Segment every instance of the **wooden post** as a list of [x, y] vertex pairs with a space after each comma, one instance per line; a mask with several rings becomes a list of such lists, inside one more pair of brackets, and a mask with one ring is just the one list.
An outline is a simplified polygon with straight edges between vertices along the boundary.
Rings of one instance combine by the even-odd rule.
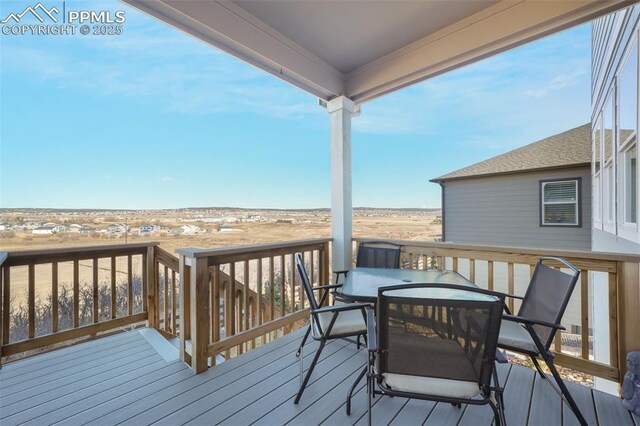
[[622, 383], [622, 380], [627, 370], [626, 365], [626, 356], [628, 352], [640, 350], [640, 334], [637, 327], [640, 323], [640, 309], [638, 309], [638, 303], [640, 300], [640, 269], [638, 263], [622, 262], [617, 263], [618, 275], [618, 289], [617, 293], [618, 315], [618, 350], [619, 382]]
[[[158, 313], [158, 308], [157, 285], [158, 285], [155, 266], [156, 262], [155, 246], [152, 245], [147, 248], [146, 263], [143, 267], [146, 269], [147, 305], [147, 327], [156, 328], [159, 326]], [[115, 284], [115, 276], [112, 276], [112, 284]], [[112, 265], [115, 265], [115, 259], [112, 257]], [[112, 274], [114, 274], [114, 266], [112, 266]]]
[[[190, 276], [191, 268], [186, 262], [186, 256], [181, 254], [179, 258], [180, 290], [180, 331], [179, 335], [180, 341], [180, 345], [179, 349], [181, 360], [186, 363], [191, 363], [191, 357], [186, 351], [186, 343], [191, 337], [191, 325], [190, 284], [191, 280]], [[157, 313], [157, 304], [155, 308]]]
[[191, 299], [190, 297], [191, 313], [191, 341], [192, 345], [191, 362], [191, 367], [197, 374], [207, 370], [208, 366], [208, 350], [210, 331], [210, 314], [209, 297], [210, 287], [209, 272], [206, 258], [202, 258], [190, 257], [191, 264], [190, 285]]

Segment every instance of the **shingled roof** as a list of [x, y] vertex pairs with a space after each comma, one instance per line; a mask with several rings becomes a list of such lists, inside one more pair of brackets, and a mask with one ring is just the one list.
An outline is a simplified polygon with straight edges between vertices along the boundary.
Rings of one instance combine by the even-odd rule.
[[497, 175], [544, 169], [558, 168], [591, 164], [591, 124], [586, 124], [567, 131], [541, 140], [511, 151], [430, 180], [433, 182], [439, 182], [457, 179], [464, 179], [473, 177]]

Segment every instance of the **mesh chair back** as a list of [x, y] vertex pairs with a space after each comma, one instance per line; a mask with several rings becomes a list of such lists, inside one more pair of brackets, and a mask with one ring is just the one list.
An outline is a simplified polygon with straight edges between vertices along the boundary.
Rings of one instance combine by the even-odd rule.
[[356, 264], [357, 267], [385, 268], [392, 269], [398, 269], [400, 266], [400, 254], [401, 250], [400, 246], [386, 243], [359, 243]]
[[380, 374], [388, 373], [477, 382], [481, 388], [488, 389], [491, 380], [504, 302], [503, 295], [485, 290], [461, 286], [437, 284], [411, 284], [380, 289], [377, 302], [378, 314], [378, 345], [381, 350], [379, 365]]
[[310, 304], [311, 309], [318, 309], [319, 306], [314, 294], [304, 263], [302, 256], [299, 252], [294, 255], [297, 269], [299, 274], [301, 278], [302, 285], [304, 289], [305, 293]]
[[[577, 281], [580, 271], [563, 259], [557, 258], [541, 258], [538, 262], [528, 288], [521, 305], [518, 316], [529, 319], [543, 321], [559, 325]], [[554, 338], [556, 330], [552, 328], [540, 325], [534, 325], [534, 330], [545, 347], [545, 350], [549, 348]], [[542, 264], [547, 260], [553, 260], [562, 263], [573, 272], [569, 274]]]

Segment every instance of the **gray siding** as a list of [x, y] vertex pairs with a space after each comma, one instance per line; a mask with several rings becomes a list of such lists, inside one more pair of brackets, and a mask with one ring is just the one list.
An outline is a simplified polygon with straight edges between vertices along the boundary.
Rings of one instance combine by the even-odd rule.
[[[455, 243], [541, 248], [589, 250], [591, 246], [591, 180], [589, 167], [582, 167], [554, 171], [523, 173], [449, 181], [444, 183], [444, 223], [445, 241]], [[581, 191], [581, 227], [540, 227], [539, 180], [568, 178], [577, 177], [582, 178]]]

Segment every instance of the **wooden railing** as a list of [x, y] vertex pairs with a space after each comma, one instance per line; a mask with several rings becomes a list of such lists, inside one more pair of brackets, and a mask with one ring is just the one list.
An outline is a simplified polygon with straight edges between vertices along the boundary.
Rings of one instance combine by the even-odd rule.
[[216, 356], [223, 353], [226, 359], [293, 330], [308, 319], [308, 304], [297, 283], [293, 254], [303, 252], [312, 283], [317, 284], [329, 282], [329, 238], [317, 239], [209, 250], [195, 249], [179, 249], [181, 281], [180, 292], [184, 306], [181, 316], [192, 320], [183, 323], [180, 332], [183, 357], [197, 373], [203, 371], [216, 362]]
[[155, 247], [155, 260], [154, 265], [157, 284], [154, 289], [154, 298], [157, 294], [157, 309], [153, 309], [149, 311], [149, 323], [164, 335], [169, 338], [175, 337], [179, 336], [180, 318], [180, 284], [179, 261], [177, 257], [159, 247]]
[[3, 253], [0, 257], [2, 274], [0, 316], [2, 323], [0, 330], [0, 359], [35, 350], [39, 350], [77, 339], [90, 337], [144, 322], [148, 319], [148, 312], [155, 312], [155, 301], [148, 296], [154, 294], [155, 273], [153, 267], [157, 243], [134, 244], [13, 251]]
[[[637, 328], [640, 323], [640, 310], [637, 305], [640, 300], [640, 256], [605, 253], [539, 249], [481, 246], [401, 240], [386, 240], [367, 238], [355, 238], [354, 243], [366, 241], [380, 241], [391, 242], [402, 246], [401, 265], [406, 268], [423, 269], [435, 268], [456, 270], [480, 286], [512, 294], [523, 296], [530, 276], [538, 259], [543, 256], [553, 256], [565, 258], [581, 270], [580, 279], [570, 303], [579, 324], [578, 340], [579, 348], [572, 350], [563, 345], [563, 333], [558, 333], [554, 342], [555, 359], [558, 364], [587, 374], [620, 382], [626, 370], [625, 358], [628, 351], [640, 349], [640, 333]], [[609, 350], [609, 363], [593, 361], [592, 340], [589, 331], [593, 326], [591, 317], [592, 289], [601, 285], [606, 286], [607, 300], [598, 300], [594, 303], [604, 303], [608, 306]], [[516, 312], [520, 303], [508, 298], [509, 309]], [[565, 336], [572, 331], [567, 329]]]

